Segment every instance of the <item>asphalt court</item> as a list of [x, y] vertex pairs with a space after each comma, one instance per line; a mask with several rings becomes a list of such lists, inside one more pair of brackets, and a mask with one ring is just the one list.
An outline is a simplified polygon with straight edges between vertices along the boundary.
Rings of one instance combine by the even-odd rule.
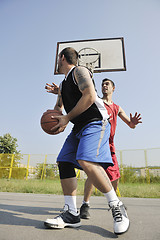
[[[107, 239], [136, 240], [156, 240], [160, 239], [160, 199], [125, 198], [121, 198], [121, 199], [127, 207], [131, 224], [128, 232], [118, 236], [113, 233], [113, 219], [110, 211], [107, 211], [108, 208], [105, 197], [91, 197], [90, 202], [91, 207], [90, 211], [91, 217], [89, 220], [82, 220], [80, 228], [72, 229], [74, 228], [54, 229], [46, 229], [43, 224], [46, 219], [54, 217], [58, 215], [64, 204], [63, 196], [56, 195], [38, 194], [8, 193], [0, 192], [0, 240], [31, 240], [35, 239], [42, 240], [77, 240], [96, 240]], [[77, 200], [77, 206], [80, 207], [83, 197], [78, 195]]]

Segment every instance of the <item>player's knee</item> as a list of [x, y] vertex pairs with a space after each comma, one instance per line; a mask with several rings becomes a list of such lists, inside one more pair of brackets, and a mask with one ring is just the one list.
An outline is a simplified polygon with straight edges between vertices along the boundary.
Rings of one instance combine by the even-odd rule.
[[74, 170], [74, 165], [72, 163], [66, 162], [59, 162], [58, 164], [60, 179], [63, 179], [76, 177], [75, 168]]
[[91, 165], [90, 162], [89, 162], [82, 160], [78, 160], [78, 162], [85, 172], [86, 168], [87, 170], [90, 165]]

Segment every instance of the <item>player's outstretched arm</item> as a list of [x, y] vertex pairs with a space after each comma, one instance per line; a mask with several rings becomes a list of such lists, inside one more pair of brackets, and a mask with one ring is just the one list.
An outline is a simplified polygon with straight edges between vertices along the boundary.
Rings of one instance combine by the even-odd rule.
[[134, 129], [135, 128], [137, 124], [142, 123], [141, 118], [142, 120], [141, 116], [142, 115], [137, 113], [137, 111], [133, 117], [131, 113], [130, 114], [130, 118], [126, 115], [125, 111], [120, 107], [119, 109], [119, 113], [118, 115], [129, 127]]
[[46, 89], [48, 93], [58, 94], [59, 87], [60, 86], [56, 85], [53, 81], [52, 84], [46, 83], [45, 89]]

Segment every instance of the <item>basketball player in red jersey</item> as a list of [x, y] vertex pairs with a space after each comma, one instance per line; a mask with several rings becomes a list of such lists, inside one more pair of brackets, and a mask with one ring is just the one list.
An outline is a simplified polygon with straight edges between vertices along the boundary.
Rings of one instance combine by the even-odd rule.
[[[126, 115], [125, 111], [119, 106], [115, 104], [112, 100], [112, 96], [115, 89], [115, 85], [113, 81], [109, 79], [106, 78], [102, 80], [102, 92], [103, 96], [102, 98], [104, 102], [106, 108], [110, 117], [111, 129], [109, 141], [111, 154], [114, 165], [107, 168], [106, 172], [108, 175], [110, 179], [114, 189], [116, 191], [118, 186], [120, 175], [119, 168], [115, 152], [114, 137], [116, 129], [117, 121], [117, 116], [119, 116], [129, 127], [133, 129], [135, 128], [137, 124], [142, 123], [141, 120], [141, 115], [136, 112], [134, 116], [133, 117], [130, 113], [130, 118]], [[80, 209], [80, 217], [84, 219], [89, 219], [90, 215], [88, 211], [89, 209], [89, 199], [91, 195], [93, 187], [92, 183], [91, 183], [90, 179], [87, 179], [85, 183], [84, 196], [84, 198], [83, 203]]]

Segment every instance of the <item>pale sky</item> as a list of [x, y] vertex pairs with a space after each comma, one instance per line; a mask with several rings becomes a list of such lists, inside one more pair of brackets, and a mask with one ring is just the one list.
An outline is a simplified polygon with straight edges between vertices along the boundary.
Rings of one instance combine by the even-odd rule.
[[135, 130], [130, 129], [119, 117], [118, 122], [115, 139], [116, 150], [128, 149], [160, 148], [160, 123], [159, 125], [160, 115], [159, 107], [160, 99], [159, 95], [160, 81], [159, 75], [160, 63], [160, 33], [159, 29], [160, 19], [160, 0], [136, 0], [132, 1], [124, 0], [102, 0], [98, 1], [90, 0], [84, 0], [78, 1], [74, 0], [63, 0], [59, 1], [53, 0], [0, 0], [0, 111], [0, 136], [6, 133], [9, 133], [18, 140], [18, 149], [24, 154], [57, 154], [61, 148], [64, 141], [73, 126], [69, 124], [64, 132], [54, 137], [43, 132], [40, 126], [40, 118], [43, 112], [54, 107], [56, 96], [47, 93], [44, 88], [46, 83], [54, 82], [59, 85], [64, 75], [58, 76], [54, 74], [54, 68], [57, 42], [92, 39], [122, 37], [124, 38], [127, 71], [95, 74], [94, 77], [99, 95], [101, 96], [101, 80], [106, 77], [110, 78], [116, 83], [116, 89], [113, 98], [114, 102], [122, 107], [127, 115], [141, 112], [143, 123], [138, 125]]

